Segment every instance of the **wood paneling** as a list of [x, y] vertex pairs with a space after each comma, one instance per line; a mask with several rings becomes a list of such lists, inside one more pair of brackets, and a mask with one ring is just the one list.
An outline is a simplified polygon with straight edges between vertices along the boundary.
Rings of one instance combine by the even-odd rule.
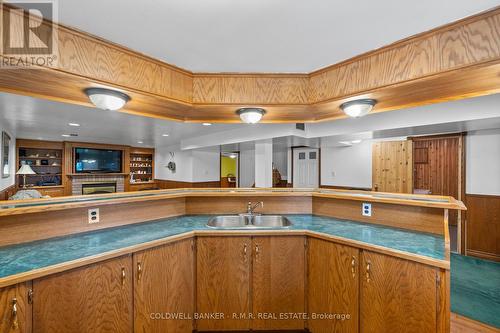
[[374, 191], [404, 193], [412, 193], [412, 141], [388, 141], [376, 142], [372, 144], [372, 182]]
[[215, 188], [220, 187], [220, 181], [197, 182], [190, 182], [176, 181], [159, 179], [155, 179], [155, 183], [157, 184], [160, 189], [164, 189], [187, 188]]
[[33, 302], [33, 332], [79, 332], [83, 333], [110, 332], [131, 332], [133, 328], [132, 269], [132, 260], [130, 256], [119, 258], [39, 279], [33, 282], [34, 297]]
[[[250, 321], [248, 315], [250, 311], [250, 276], [251, 242], [250, 237], [199, 237], [197, 241], [197, 307], [196, 312], [200, 314], [220, 314], [224, 320], [212, 319], [201, 319], [197, 321], [197, 329], [201, 331], [206, 330], [250, 330]], [[233, 318], [233, 313], [247, 315], [247, 318]]]
[[437, 269], [408, 261], [374, 253], [367, 251], [363, 251], [361, 258], [360, 276], [361, 280], [360, 285], [361, 292], [360, 307], [360, 332], [366, 333], [371, 332], [376, 333], [380, 332], [393, 333], [404, 332], [408, 333], [437, 332], [437, 305], [436, 270]]
[[274, 197], [253, 196], [235, 197], [227, 196], [222, 200], [216, 197], [203, 197], [192, 197], [186, 198], [186, 214], [238, 214], [246, 211], [247, 203], [263, 201], [265, 207], [260, 207], [255, 211], [260, 213], [291, 214], [310, 214], [312, 210], [311, 198], [305, 197]]
[[[430, 194], [451, 196], [460, 199], [460, 183], [461, 171], [460, 167], [461, 161], [460, 140], [459, 136], [446, 136], [442, 137], [424, 137], [412, 138], [413, 143], [414, 163], [413, 188], [430, 190]], [[457, 212], [451, 211], [449, 218], [449, 223], [453, 225], [457, 225]]]
[[[194, 255], [193, 251], [194, 239], [188, 239], [137, 253], [133, 255], [134, 269], [134, 332], [155, 333], [180, 333], [184, 332], [189, 333], [193, 331], [193, 321], [187, 318], [194, 318], [194, 278]], [[176, 314], [185, 318], [176, 318]]]
[[139, 202], [135, 203], [115, 204], [103, 206], [99, 206], [100, 212], [100, 222], [95, 224], [88, 224], [88, 208], [78, 208], [65, 211], [43, 212], [18, 216], [2, 217], [2, 223], [0, 223], [0, 246], [26, 242], [43, 239], [119, 226], [128, 224], [137, 223], [174, 216], [185, 215], [185, 198], [174, 198], [164, 200]]
[[[252, 329], [259, 330], [288, 329], [303, 329], [305, 322], [304, 318], [294, 318], [280, 319], [280, 314], [296, 314], [305, 313], [305, 238], [301, 236], [296, 237], [292, 236], [270, 236], [266, 237], [256, 237], [252, 239], [253, 266], [252, 281], [252, 310], [253, 314]], [[263, 317], [262, 314], [270, 315], [276, 318]]]
[[[444, 227], [443, 223], [444, 217], [443, 209], [428, 208], [424, 207], [407, 207], [403, 210], [397, 205], [372, 202], [372, 217], [362, 216], [362, 202], [343, 200], [331, 200], [323, 198], [313, 198], [313, 214], [364, 222], [385, 225], [400, 228], [443, 235], [444, 233]], [[366, 202], [371, 202], [367, 199]]]
[[308, 238], [308, 293], [308, 314], [336, 314], [340, 316], [349, 315], [349, 319], [315, 318], [309, 318], [308, 327], [314, 333], [353, 332], [358, 332], [359, 314], [359, 249], [313, 238]]
[[0, 200], [7, 200], [13, 195], [16, 193], [16, 185], [12, 185], [0, 191]]
[[[31, 281], [18, 284], [0, 289], [0, 332], [5, 333], [30, 333], [32, 330], [32, 309], [28, 299], [28, 294], [31, 287]], [[14, 304], [17, 311], [18, 312], [14, 313]]]
[[308, 90], [309, 76], [305, 74], [303, 75], [281, 74], [259, 74], [255, 75], [249, 74], [196, 74], [193, 80], [193, 103], [198, 104], [263, 104], [267, 105], [278, 104], [308, 104]]
[[[122, 111], [151, 117], [188, 121], [239, 122], [235, 108], [252, 105], [264, 106], [268, 111], [262, 122], [287, 122], [316, 121], [345, 117], [339, 109], [341, 103], [354, 98], [369, 97], [379, 100], [373, 112], [387, 111], [407, 107], [500, 92], [500, 29], [500, 8], [493, 9], [406, 39], [309, 74], [196, 74], [159, 61], [94, 36], [59, 25], [55, 26], [58, 33], [58, 48], [57, 61], [49, 68], [3, 69], [0, 76], [0, 89], [4, 91], [78, 104], [91, 105], [82, 90], [91, 86], [108, 86], [125, 92], [133, 98]], [[48, 30], [46, 21], [40, 30]]]
[[468, 209], [466, 213], [466, 254], [475, 256], [491, 260], [500, 261], [500, 196], [490, 195], [466, 194], [466, 200]]

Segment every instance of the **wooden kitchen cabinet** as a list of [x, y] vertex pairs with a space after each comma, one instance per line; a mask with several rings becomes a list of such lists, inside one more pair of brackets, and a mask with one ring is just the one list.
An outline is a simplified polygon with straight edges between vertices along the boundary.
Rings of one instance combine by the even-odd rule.
[[[359, 310], [359, 249], [319, 239], [309, 238], [308, 243], [308, 306], [310, 318], [308, 322], [308, 328], [312, 333], [351, 332], [358, 332]], [[330, 317], [336, 315], [350, 315], [342, 317]], [[319, 314], [331, 316], [314, 317]]]
[[[261, 330], [285, 329], [292, 330], [304, 329], [305, 319], [303, 315], [305, 311], [305, 237], [299, 236], [263, 236], [261, 237], [253, 237], [252, 242], [253, 259], [252, 286], [252, 304], [253, 312], [252, 329]], [[282, 317], [285, 314], [295, 314], [295, 316]]]
[[197, 320], [197, 329], [201, 331], [214, 330], [250, 330], [250, 271], [251, 249], [251, 237], [243, 237], [223, 236], [221, 237], [198, 237], [197, 242], [197, 307], [196, 311], [199, 315], [220, 314], [218, 318], [203, 318]]
[[365, 333], [374, 332], [396, 333], [403, 332], [408, 333], [437, 332], [437, 269], [419, 263], [375, 253], [368, 251], [363, 251], [361, 256], [360, 277], [361, 296], [360, 301], [360, 332]]
[[134, 267], [134, 333], [173, 333], [192, 332], [193, 328], [194, 304], [194, 239], [188, 239], [135, 253], [133, 257]]
[[133, 330], [132, 267], [132, 256], [125, 256], [38, 279], [33, 281], [33, 331], [38, 333], [69, 332], [89, 333], [110, 332], [125, 332], [129, 333]]
[[32, 319], [31, 314], [32, 309], [29, 303], [29, 296], [31, 288], [31, 282], [25, 282], [0, 289], [0, 333], [27, 333], [31, 332]]

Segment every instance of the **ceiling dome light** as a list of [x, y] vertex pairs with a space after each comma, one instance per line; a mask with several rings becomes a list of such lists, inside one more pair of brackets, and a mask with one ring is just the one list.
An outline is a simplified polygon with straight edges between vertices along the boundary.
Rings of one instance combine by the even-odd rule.
[[371, 111], [373, 107], [377, 102], [376, 100], [372, 99], [362, 99], [358, 100], [355, 100], [343, 103], [340, 107], [347, 116], [355, 118], [361, 117], [365, 115]]
[[130, 100], [129, 96], [121, 92], [113, 90], [102, 88], [88, 88], [84, 90], [87, 95], [92, 103], [97, 107], [104, 110], [119, 110]]
[[239, 116], [242, 122], [250, 124], [253, 124], [258, 123], [266, 112], [264, 109], [260, 108], [241, 108], [236, 111], [236, 112]]

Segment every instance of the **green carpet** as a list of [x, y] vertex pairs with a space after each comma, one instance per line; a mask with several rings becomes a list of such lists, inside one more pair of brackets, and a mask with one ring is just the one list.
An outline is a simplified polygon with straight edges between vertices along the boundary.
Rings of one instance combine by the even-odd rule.
[[455, 254], [451, 254], [451, 311], [458, 314], [500, 329], [500, 263], [473, 258]]

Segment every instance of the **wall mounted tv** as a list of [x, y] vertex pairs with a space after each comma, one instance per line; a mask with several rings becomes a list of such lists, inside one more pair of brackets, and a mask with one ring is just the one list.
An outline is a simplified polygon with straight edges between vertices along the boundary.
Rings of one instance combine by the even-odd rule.
[[75, 173], [122, 173], [122, 151], [120, 150], [99, 149], [81, 148], [74, 148], [75, 156]]

